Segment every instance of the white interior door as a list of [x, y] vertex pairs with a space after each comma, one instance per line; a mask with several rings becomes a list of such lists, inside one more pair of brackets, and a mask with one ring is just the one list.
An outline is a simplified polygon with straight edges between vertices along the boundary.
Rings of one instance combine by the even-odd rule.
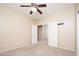
[[32, 25], [32, 44], [33, 44], [37, 43], [37, 25]]
[[48, 45], [50, 46], [57, 47], [57, 22], [52, 22], [54, 23], [49, 23], [48, 26]]
[[79, 57], [79, 14], [77, 14], [77, 54]]

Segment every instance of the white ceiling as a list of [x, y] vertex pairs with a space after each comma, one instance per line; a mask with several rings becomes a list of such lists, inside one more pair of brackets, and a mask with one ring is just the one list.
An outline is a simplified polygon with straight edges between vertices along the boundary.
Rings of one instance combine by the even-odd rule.
[[38, 20], [43, 18], [47, 16], [49, 16], [61, 10], [69, 8], [74, 6], [74, 4], [72, 3], [46, 3], [47, 5], [47, 7], [39, 8], [43, 13], [42, 15], [37, 12], [30, 15], [29, 13], [31, 9], [29, 8], [31, 7], [20, 7], [21, 4], [25, 5], [23, 4], [27, 5], [25, 4], [30, 5], [30, 3], [25, 3], [27, 4], [23, 3], [5, 3], [7, 4], [3, 3], [5, 4], [0, 4], [1, 5], [8, 6], [6, 7], [12, 8], [19, 11], [23, 13], [25, 13], [26, 16], [28, 16], [33, 19]]

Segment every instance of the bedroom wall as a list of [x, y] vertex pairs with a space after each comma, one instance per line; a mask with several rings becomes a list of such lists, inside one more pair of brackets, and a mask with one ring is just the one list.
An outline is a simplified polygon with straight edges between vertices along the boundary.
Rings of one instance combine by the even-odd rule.
[[34, 24], [34, 20], [33, 22], [29, 17], [25, 16], [25, 14], [23, 14], [18, 11], [17, 11], [14, 9], [9, 8], [5, 6], [0, 5], [0, 52], [2, 52], [17, 48], [24, 47], [24, 46], [27, 47], [31, 47], [32, 43], [32, 24]]

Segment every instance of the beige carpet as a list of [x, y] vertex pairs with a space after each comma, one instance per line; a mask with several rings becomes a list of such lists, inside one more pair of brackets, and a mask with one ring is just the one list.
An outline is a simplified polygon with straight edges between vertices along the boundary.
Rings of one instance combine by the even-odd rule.
[[58, 48], [50, 47], [47, 45], [47, 41], [39, 41], [41, 42], [37, 42], [39, 43], [35, 45], [31, 48], [27, 48], [25, 47], [13, 50], [2, 53], [0, 53], [0, 56], [75, 56], [75, 53], [73, 52], [62, 49]]

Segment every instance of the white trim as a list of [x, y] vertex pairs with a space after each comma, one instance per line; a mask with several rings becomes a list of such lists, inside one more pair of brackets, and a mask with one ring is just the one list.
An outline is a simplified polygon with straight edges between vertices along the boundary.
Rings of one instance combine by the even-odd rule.
[[32, 46], [28, 47], [30, 46], [19, 46], [21, 47], [17, 47], [4, 50], [0, 51], [0, 53], [1, 53], [13, 50], [25, 47], [30, 48], [32, 48]]
[[77, 14], [77, 54], [79, 57], [79, 14]]
[[32, 25], [32, 44], [36, 44], [37, 42], [37, 25]]

